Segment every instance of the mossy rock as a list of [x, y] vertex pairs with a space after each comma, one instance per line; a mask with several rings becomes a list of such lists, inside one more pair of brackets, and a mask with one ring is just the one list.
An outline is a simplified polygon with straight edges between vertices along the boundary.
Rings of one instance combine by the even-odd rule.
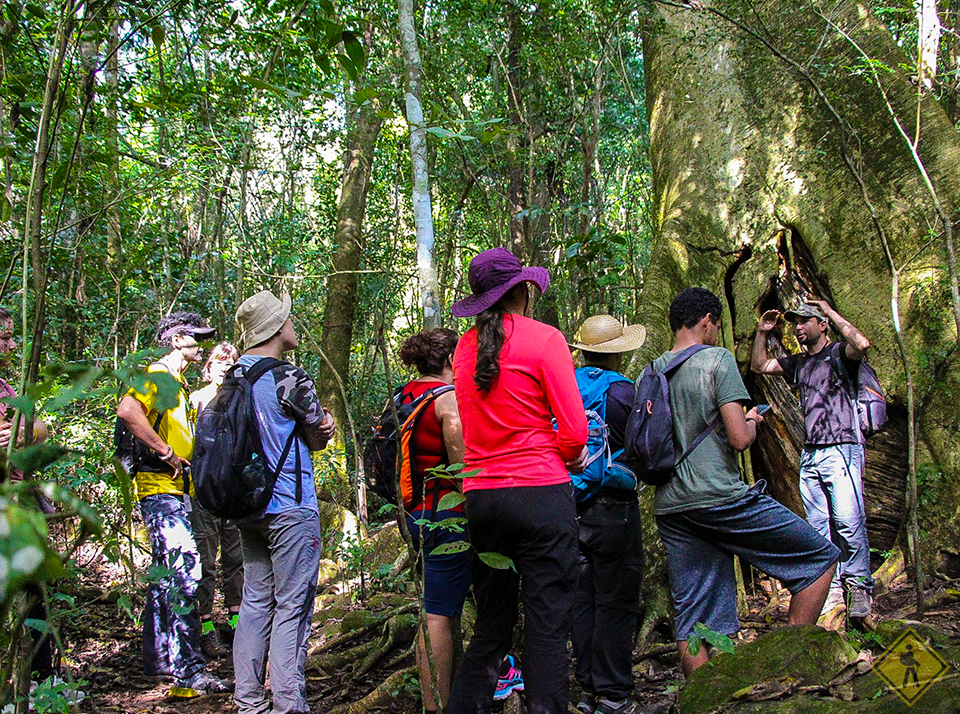
[[678, 697], [677, 707], [681, 714], [705, 714], [726, 703], [734, 693], [761, 682], [787, 677], [799, 679], [802, 685], [816, 685], [828, 683], [836, 673], [857, 657], [857, 651], [838, 633], [808, 625], [782, 627], [762, 636], [753, 642], [738, 646], [733, 654], [719, 653], [691, 676]]
[[859, 679], [870, 682], [868, 698], [847, 702], [832, 698], [800, 695], [777, 701], [759, 702], [745, 702], [724, 710], [728, 714], [902, 714], [908, 711], [912, 714], [953, 714], [960, 705], [960, 679], [948, 679], [937, 682], [909, 707], [884, 684], [873, 672]]
[[932, 625], [918, 621], [906, 620], [885, 620], [878, 623], [875, 634], [879, 637], [884, 649], [892, 646], [908, 627], [913, 630], [919, 638], [923, 640], [935, 650], [938, 654], [956, 667], [960, 665], [960, 639], [955, 637]]
[[322, 591], [334, 584], [340, 576], [340, 569], [335, 561], [330, 559], [325, 558], [320, 560], [318, 575], [318, 589]]
[[343, 617], [340, 624], [340, 631], [342, 635], [362, 628], [378, 620], [377, 616], [373, 613], [367, 610], [355, 610], [346, 613]]
[[378, 610], [393, 609], [404, 605], [412, 601], [410, 598], [402, 594], [391, 592], [379, 593], [369, 598], [368, 604], [371, 609]]
[[367, 566], [369, 572], [376, 572], [381, 565], [393, 565], [400, 555], [407, 548], [397, 524], [392, 522], [369, 536], [370, 554]]
[[333, 620], [339, 621], [344, 617], [346, 610], [344, 606], [338, 604], [315, 610], [312, 620], [315, 625], [324, 625]]

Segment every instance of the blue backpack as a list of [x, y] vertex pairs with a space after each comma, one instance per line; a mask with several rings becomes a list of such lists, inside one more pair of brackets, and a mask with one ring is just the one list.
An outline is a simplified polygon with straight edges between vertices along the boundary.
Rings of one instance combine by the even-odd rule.
[[688, 347], [675, 356], [662, 370], [658, 371], [651, 365], [646, 368], [637, 382], [634, 403], [626, 428], [625, 439], [625, 449], [627, 457], [635, 466], [638, 478], [648, 485], [659, 486], [665, 484], [673, 475], [679, 466], [720, 423], [720, 415], [700, 433], [681, 456], [677, 459], [673, 420], [669, 397], [668, 379], [687, 359], [710, 346], [701, 344]]
[[616, 372], [595, 367], [583, 367], [576, 370], [576, 378], [583, 402], [588, 423], [588, 437], [586, 445], [589, 453], [587, 463], [582, 473], [571, 475], [577, 501], [582, 503], [594, 498], [602, 487], [633, 491], [637, 486], [636, 476], [629, 467], [616, 461], [623, 453], [623, 448], [612, 453], [609, 442], [609, 426], [605, 423], [608, 391], [612, 384], [629, 380]]

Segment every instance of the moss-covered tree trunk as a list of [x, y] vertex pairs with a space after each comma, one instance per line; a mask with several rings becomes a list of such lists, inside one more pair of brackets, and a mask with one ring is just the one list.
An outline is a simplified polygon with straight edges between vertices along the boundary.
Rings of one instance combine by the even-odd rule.
[[[893, 419], [887, 431], [867, 444], [868, 527], [875, 547], [889, 548], [901, 527], [906, 459], [905, 386], [891, 319], [891, 273], [854, 172], [860, 174], [892, 245], [894, 261], [901, 270], [900, 293], [903, 329], [916, 383], [920, 473], [946, 474], [928, 494], [922, 528], [955, 540], [957, 525], [957, 412], [960, 407], [955, 330], [950, 308], [949, 279], [937, 217], [908, 145], [897, 130], [860, 51], [890, 69], [878, 73], [895, 112], [909, 136], [920, 136], [918, 151], [948, 215], [955, 218], [960, 186], [960, 138], [934, 98], [920, 95], [901, 67], [910, 63], [866, 2], [770, 2], [760, 10], [747, 0], [714, 0], [696, 8], [657, 3], [644, 31], [644, 48], [655, 199], [655, 241], [638, 316], [651, 330], [641, 363], [670, 345], [667, 311], [672, 297], [684, 286], [701, 285], [718, 293], [729, 310], [724, 344], [732, 344], [746, 375], [757, 317], [762, 309], [788, 307], [803, 298], [826, 298], [873, 342], [870, 357], [891, 400]], [[796, 399], [780, 378], [746, 377], [755, 400], [776, 405], [751, 456], [757, 477], [767, 477], [775, 494], [798, 511], [797, 476], [802, 427]], [[771, 342], [770, 350], [795, 349], [791, 329]]]

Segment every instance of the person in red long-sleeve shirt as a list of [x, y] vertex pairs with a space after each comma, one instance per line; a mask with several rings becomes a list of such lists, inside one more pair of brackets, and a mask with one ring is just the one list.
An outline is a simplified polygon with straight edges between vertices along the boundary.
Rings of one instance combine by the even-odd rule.
[[[480, 470], [464, 480], [469, 536], [479, 556], [474, 562], [474, 585], [478, 614], [474, 633], [455, 678], [446, 714], [489, 712], [501, 662], [509, 650], [521, 596], [524, 604], [524, 676], [529, 714], [559, 714], [567, 711], [569, 658], [566, 645], [570, 629], [578, 572], [578, 554], [576, 512], [569, 472], [581, 471], [586, 457], [587, 424], [569, 349], [561, 332], [530, 318], [531, 283], [543, 293], [550, 279], [545, 268], [523, 268], [513, 253], [499, 247], [481, 253], [471, 261], [468, 276], [472, 295], [452, 306], [456, 317], [476, 317], [476, 325], [460, 339], [453, 361], [454, 382], [464, 437], [466, 471]], [[513, 563], [504, 569], [501, 559], [491, 553], [509, 558]]]

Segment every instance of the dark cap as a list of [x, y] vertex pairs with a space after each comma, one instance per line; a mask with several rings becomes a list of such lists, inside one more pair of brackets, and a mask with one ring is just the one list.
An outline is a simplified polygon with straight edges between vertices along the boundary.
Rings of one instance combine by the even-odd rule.
[[494, 248], [482, 252], [473, 258], [468, 268], [468, 279], [473, 295], [454, 303], [451, 308], [453, 315], [457, 317], [468, 317], [477, 315], [495, 305], [508, 291], [521, 282], [533, 282], [542, 294], [549, 285], [549, 272], [543, 267], [523, 267], [515, 255], [503, 248]]
[[160, 341], [164, 340], [178, 334], [187, 334], [197, 338], [205, 338], [210, 336], [216, 332], [215, 328], [204, 325], [199, 325], [186, 322], [178, 323], [167, 328], [157, 337]]
[[826, 317], [822, 314], [818, 308], [808, 304], [803, 304], [795, 310], [786, 310], [783, 317], [792, 322], [796, 322], [811, 318], [815, 318], [819, 321], [826, 321]]

